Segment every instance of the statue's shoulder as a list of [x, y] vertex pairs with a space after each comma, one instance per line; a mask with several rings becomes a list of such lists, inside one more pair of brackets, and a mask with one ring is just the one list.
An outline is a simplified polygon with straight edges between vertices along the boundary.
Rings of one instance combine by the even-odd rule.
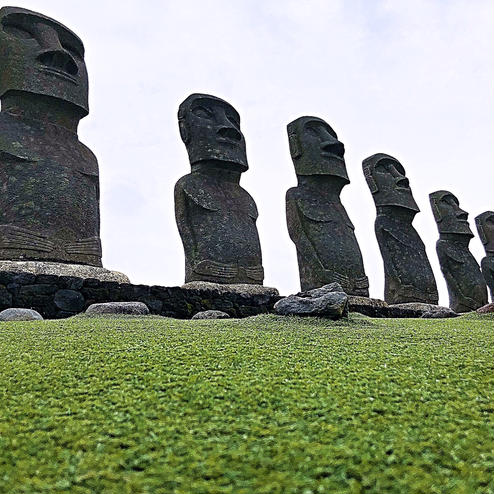
[[194, 174], [189, 174], [180, 178], [175, 185], [175, 197], [179, 194], [184, 193], [188, 199], [192, 200], [197, 205], [205, 209], [213, 211], [221, 209], [218, 199], [215, 184], [206, 180], [201, 176]]
[[455, 243], [443, 239], [439, 239], [436, 244], [436, 248], [438, 255], [444, 258], [447, 258], [457, 263], [464, 264], [466, 260], [467, 255], [463, 249], [457, 247]]
[[22, 130], [22, 126], [19, 125], [18, 119], [13, 118], [10, 114], [0, 112], [0, 161], [5, 162], [5, 161], [20, 162], [33, 162], [38, 160], [37, 156], [24, 146], [21, 141], [17, 136]]

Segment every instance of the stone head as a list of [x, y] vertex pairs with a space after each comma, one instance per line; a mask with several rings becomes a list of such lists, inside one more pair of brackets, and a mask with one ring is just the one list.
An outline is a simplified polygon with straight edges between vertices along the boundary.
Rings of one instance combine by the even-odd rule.
[[59, 22], [43, 15], [26, 9], [14, 7], [2, 7], [0, 11], [0, 98], [10, 91], [22, 91], [56, 98], [75, 105], [83, 117], [88, 114], [88, 81], [84, 55], [84, 47], [79, 37]]
[[486, 253], [494, 254], [494, 211], [486, 211], [475, 218], [476, 226], [481, 240], [484, 246]]
[[335, 132], [325, 121], [317, 117], [303, 116], [293, 121], [287, 125], [288, 136], [291, 156], [294, 164], [297, 175], [330, 175], [341, 178], [347, 183], [349, 183], [344, 157], [345, 149], [343, 144], [339, 141]]
[[187, 149], [191, 165], [211, 160], [223, 167], [242, 172], [248, 169], [245, 140], [240, 128], [240, 117], [237, 111], [227, 102], [214, 96], [195, 93], [186, 98], [179, 107], [178, 116], [180, 135]]
[[363, 172], [372, 195], [376, 206], [397, 206], [411, 210], [416, 212], [420, 211], [413, 197], [411, 189], [404, 169], [400, 162], [392, 156], [382, 153], [378, 153], [363, 160]]
[[468, 221], [468, 213], [461, 209], [457, 197], [448, 191], [441, 190], [429, 194], [430, 202], [434, 217], [438, 227], [439, 233], [465, 234], [473, 238], [473, 234], [470, 229]]

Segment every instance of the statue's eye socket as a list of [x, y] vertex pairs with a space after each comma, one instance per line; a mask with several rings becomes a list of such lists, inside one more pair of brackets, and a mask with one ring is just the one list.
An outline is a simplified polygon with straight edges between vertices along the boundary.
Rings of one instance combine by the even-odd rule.
[[80, 58], [82, 58], [82, 56], [77, 49], [76, 49], [72, 46], [66, 43], [62, 42], [62, 47], [75, 57]]
[[227, 119], [238, 128], [240, 128], [240, 124], [238, 120], [235, 116], [231, 114], [227, 114]]
[[4, 24], [3, 26], [3, 30], [8, 34], [21, 39], [33, 39], [34, 37], [32, 33], [27, 29], [23, 27], [17, 25], [11, 24]]
[[193, 114], [201, 118], [212, 118], [213, 114], [210, 110], [202, 106], [198, 106], [194, 108], [193, 107], [192, 112]]
[[308, 126], [310, 127], [306, 127], [306, 132], [311, 136], [315, 137], [319, 137], [319, 133], [317, 131], [314, 127]]

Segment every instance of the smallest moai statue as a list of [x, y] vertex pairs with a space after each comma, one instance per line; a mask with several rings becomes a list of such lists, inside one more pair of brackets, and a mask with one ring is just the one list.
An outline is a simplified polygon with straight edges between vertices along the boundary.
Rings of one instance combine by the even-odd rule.
[[487, 285], [489, 289], [491, 301], [494, 301], [494, 211], [486, 211], [476, 217], [475, 220], [479, 236], [484, 246], [486, 257], [483, 258], [481, 262], [481, 270]]
[[468, 213], [460, 209], [458, 199], [451, 192], [442, 190], [434, 192], [429, 195], [431, 206], [440, 236], [436, 244], [436, 248], [441, 269], [446, 281], [450, 300], [450, 308], [456, 312], [466, 312], [475, 310], [487, 303], [487, 291], [485, 282], [479, 266], [469, 249], [470, 240], [474, 236], [469, 226], [468, 219]]

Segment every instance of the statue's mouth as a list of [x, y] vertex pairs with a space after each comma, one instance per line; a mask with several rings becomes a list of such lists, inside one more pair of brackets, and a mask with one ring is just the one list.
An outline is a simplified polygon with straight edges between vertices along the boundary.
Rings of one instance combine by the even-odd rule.
[[76, 85], [78, 84], [78, 82], [76, 78], [61, 70], [51, 67], [41, 67], [40, 70], [41, 71], [55, 76], [70, 82]]

